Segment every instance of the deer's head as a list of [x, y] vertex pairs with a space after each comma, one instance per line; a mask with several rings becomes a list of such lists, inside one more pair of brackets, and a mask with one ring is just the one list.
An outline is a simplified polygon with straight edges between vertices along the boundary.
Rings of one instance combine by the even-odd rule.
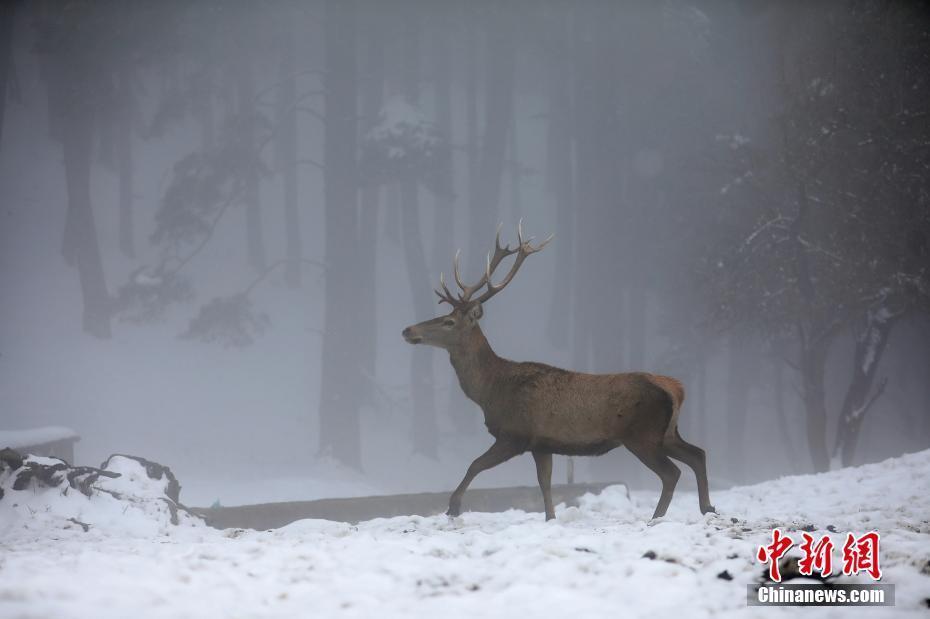
[[[483, 304], [508, 285], [519, 269], [526, 257], [541, 250], [554, 237], [551, 236], [537, 246], [531, 245], [532, 238], [524, 241], [521, 222], [518, 226], [518, 246], [511, 250], [509, 244], [502, 247], [500, 237], [501, 226], [498, 227], [493, 255], [489, 251], [487, 258], [485, 272], [476, 284], [470, 285], [464, 284], [459, 273], [459, 251], [454, 256], [454, 278], [461, 291], [457, 296], [452, 294], [445, 283], [444, 276], [440, 274], [441, 290], [434, 290], [439, 297], [439, 303], [448, 303], [453, 310], [448, 314], [410, 326], [403, 330], [402, 335], [409, 344], [428, 344], [448, 350], [458, 347], [468, 335], [477, 325], [483, 314]], [[504, 259], [512, 255], [516, 255], [509, 271], [500, 283], [494, 284], [491, 278], [495, 270]], [[473, 298], [478, 291], [482, 291], [480, 295]]]

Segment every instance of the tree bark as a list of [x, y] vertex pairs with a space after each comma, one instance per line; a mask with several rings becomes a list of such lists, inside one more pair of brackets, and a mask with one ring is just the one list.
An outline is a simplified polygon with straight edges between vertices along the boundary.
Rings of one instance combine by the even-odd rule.
[[204, 78], [207, 82], [203, 87], [204, 91], [198, 106], [198, 118], [201, 130], [201, 150], [204, 152], [212, 151], [215, 141], [215, 115], [213, 95], [213, 89], [214, 77], [211, 71], [205, 68], [203, 73], [208, 77]]
[[740, 343], [731, 335], [728, 348], [727, 387], [726, 407], [728, 458], [732, 478], [736, 481], [746, 481], [743, 473], [746, 469], [746, 456], [744, 447], [746, 440], [746, 419], [749, 413], [748, 408], [750, 388], [752, 377], [749, 358], [740, 350]]
[[[485, 9], [488, 20], [484, 107], [484, 129], [480, 151], [478, 184], [475, 189], [476, 199], [471, 208], [470, 235], [472, 242], [483, 248], [494, 230], [499, 208], [507, 145], [507, 136], [512, 123], [515, 52], [513, 41], [512, 8], [506, 5], [496, 6], [488, 5]], [[483, 267], [483, 253], [472, 248], [468, 262], [475, 270]]]
[[799, 364], [802, 383], [802, 397], [805, 409], [808, 449], [815, 472], [823, 472], [829, 470], [829, 453], [826, 446], [826, 411], [824, 378], [827, 353], [832, 336], [825, 336], [810, 344], [802, 336]]
[[706, 445], [708, 434], [707, 427], [708, 423], [707, 408], [707, 357], [698, 358], [698, 364], [696, 368], [694, 380], [697, 388], [696, 388], [691, 409], [695, 430], [694, 435], [699, 445]]
[[[448, 263], [454, 242], [454, 211], [456, 199], [454, 188], [454, 177], [452, 148], [444, 150], [439, 166], [440, 172], [435, 199], [435, 211], [432, 241], [433, 245], [432, 260], [434, 267]], [[453, 137], [452, 102], [452, 59], [450, 43], [450, 25], [446, 22], [439, 22], [433, 33], [433, 72], [435, 87], [435, 118], [438, 131], [450, 145], [454, 142]]]
[[[246, 214], [246, 237], [249, 263], [256, 271], [263, 271], [266, 267], [266, 260], [260, 204], [260, 181], [259, 170], [250, 168], [246, 173], [244, 181], [244, 199]], [[246, 58], [240, 58], [237, 68], [237, 108], [239, 121], [244, 123], [244, 133], [242, 137], [246, 148], [252, 149], [256, 147], [256, 126], [255, 94], [251, 62]]]
[[320, 450], [349, 466], [362, 470], [358, 388], [361, 379], [354, 346], [346, 346], [355, 327], [353, 266], [357, 229], [356, 150], [357, 146], [356, 41], [355, 4], [352, 0], [327, 0], [325, 7], [325, 40], [326, 62], [324, 103], [326, 116], [324, 133], [325, 262], [328, 266], [325, 284], [324, 308], [326, 325], [323, 340], [320, 408]]
[[[361, 366], [368, 377], [361, 388], [363, 401], [371, 402], [374, 393], [373, 382], [375, 373], [378, 315], [377, 299], [376, 264], [379, 214], [380, 186], [372, 183], [362, 188], [359, 215], [359, 235], [357, 265], [357, 278], [359, 289], [359, 308], [358, 350]], [[384, 59], [385, 47], [380, 24], [372, 24], [368, 27], [366, 68], [362, 95], [363, 107], [362, 114], [367, 128], [375, 124], [382, 106], [385, 80]]]
[[[451, 147], [443, 153], [435, 203], [432, 240], [432, 277], [437, 277], [437, 270], [448, 272], [454, 250], [454, 214], [457, 198], [454, 185], [453, 151]], [[435, 116], [437, 127], [450, 146], [455, 143], [452, 107], [452, 86], [453, 70], [451, 40], [453, 25], [450, 19], [437, 19], [433, 30], [433, 75], [435, 87]], [[478, 417], [474, 404], [461, 392], [452, 367], [446, 364], [441, 373], [443, 383], [449, 386], [448, 413], [453, 426], [459, 434], [475, 434]], [[469, 151], [473, 150], [475, 145], [467, 144]], [[475, 171], [469, 167], [469, 175]]]
[[130, 258], [135, 258], [134, 218], [133, 207], [133, 112], [134, 100], [132, 92], [132, 72], [125, 60], [116, 77], [119, 114], [117, 120], [118, 181], [119, 204], [119, 246], [122, 254]]
[[0, 4], [0, 144], [2, 144], [7, 96], [9, 88], [9, 79], [13, 56], [13, 28], [16, 8], [18, 3], [11, 0]]
[[[427, 265], [420, 223], [418, 181], [414, 178], [408, 178], [401, 182], [401, 223], [407, 268], [416, 321], [431, 319], [433, 311], [429, 273]], [[433, 352], [431, 348], [416, 346], [411, 351], [411, 391], [413, 410], [411, 437], [414, 452], [434, 459], [438, 457], [438, 429], [435, 410], [435, 386], [433, 380]], [[417, 105], [419, 85], [419, 21], [414, 10], [406, 15], [406, 28], [403, 51], [403, 73], [402, 77], [405, 98], [410, 105]]]
[[481, 240], [480, 230], [481, 223], [478, 219], [479, 201], [479, 154], [478, 83], [478, 16], [474, 5], [468, 5], [465, 9], [466, 31], [465, 36], [465, 94], [467, 179], [470, 220], [469, 243], [471, 247], [476, 247]]
[[[608, 4], [579, 5], [574, 14], [573, 51], [576, 72], [573, 86], [575, 157], [574, 202], [576, 238], [585, 241], [576, 245], [573, 277], [573, 370], [603, 373], [623, 371], [624, 365], [622, 310], [622, 281], [617, 279], [616, 244], [614, 227], [617, 189], [615, 144], [617, 125], [615, 86], [603, 76], [611, 74], [615, 60], [614, 26], [616, 22], [616, 8]], [[612, 478], [622, 464], [620, 452], [613, 452], [590, 462], [588, 469], [603, 478]], [[626, 475], [637, 484], [643, 471], [637, 466]]]
[[[424, 346], [416, 346], [411, 351], [410, 379], [413, 410], [411, 435], [414, 452], [434, 459], [438, 457], [438, 429], [435, 411], [435, 398], [433, 378], [433, 351]], [[401, 221], [404, 233], [405, 259], [413, 296], [416, 321], [423, 321], [431, 317], [433, 310], [432, 298], [427, 294], [430, 290], [428, 286], [429, 276], [422, 241], [416, 196], [417, 188], [415, 184], [403, 183], [402, 188], [402, 198]]]
[[[464, 64], [463, 68], [465, 96], [465, 140], [468, 229], [468, 236], [466, 246], [469, 268], [476, 268], [475, 256], [480, 255], [480, 249], [487, 240], [487, 232], [482, 230], [479, 222], [480, 208], [479, 183], [480, 179], [479, 164], [480, 141], [479, 124], [479, 47], [478, 10], [475, 4], [465, 4], [463, 8], [464, 34]], [[448, 375], [451, 385], [449, 392], [449, 408], [457, 430], [464, 434], [473, 435], [479, 431], [480, 409], [463, 394], [450, 366]], [[447, 254], [441, 263], [440, 272], [450, 268], [451, 255]]]
[[798, 472], [797, 461], [797, 457], [789, 429], [791, 426], [787, 417], [784, 401], [784, 367], [781, 360], [775, 359], [772, 364], [774, 374], [772, 384], [774, 405], [781, 438], [785, 454], [792, 471]]
[[[546, 164], [546, 183], [549, 202], [556, 214], [558, 241], [555, 247], [556, 255], [556, 268], [554, 282], [570, 282], [575, 258], [573, 245], [574, 233], [572, 135], [572, 117], [571, 94], [572, 79], [570, 61], [570, 36], [567, 15], [559, 9], [552, 17], [550, 41], [554, 48], [547, 58], [549, 65], [547, 85], [548, 117]], [[551, 342], [562, 350], [568, 346], [571, 322], [573, 295], [566, 295], [560, 286], [552, 286], [547, 332]]]
[[78, 51], [56, 60], [64, 64], [57, 75], [65, 81], [61, 91], [68, 94], [67, 104], [62, 106], [61, 132], [68, 201], [66, 244], [68, 254], [78, 268], [83, 302], [83, 316], [82, 323], [84, 331], [99, 338], [111, 337], [110, 320], [110, 300], [106, 285], [90, 194], [90, 182], [94, 109], [92, 99], [95, 81], [92, 77], [93, 67], [91, 61]]
[[290, 288], [299, 288], [302, 277], [302, 246], [298, 200], [297, 151], [297, 137], [298, 133], [295, 64], [295, 45], [293, 28], [287, 23], [283, 25], [282, 39], [282, 54], [279, 69], [279, 83], [277, 107], [277, 136], [278, 160], [282, 177], [284, 201], [285, 253], [285, 281]]
[[572, 332], [572, 368], [578, 371], [590, 370], [591, 327], [593, 298], [591, 282], [593, 275], [590, 271], [594, 260], [590, 243], [595, 225], [592, 213], [597, 179], [594, 173], [597, 155], [591, 128], [596, 122], [591, 116], [593, 102], [596, 98], [593, 62], [597, 52], [593, 48], [593, 27], [584, 8], [578, 7], [574, 12], [572, 37], [575, 69], [573, 84], [574, 117], [573, 128], [575, 148], [574, 152], [576, 177], [574, 187], [575, 221], [576, 237], [586, 239], [576, 249], [571, 282], [574, 305]]
[[900, 315], [891, 311], [884, 303], [875, 308], [871, 308], [867, 311], [864, 325], [856, 340], [853, 359], [851, 380], [844, 398], [839, 418], [832, 460], [841, 462], [842, 466], [852, 466], [861, 429], [867, 411], [884, 390], [885, 381], [881, 381], [873, 392], [873, 387], [880, 362], [894, 327], [898, 322]]
[[516, 97], [513, 97], [513, 108], [511, 112], [511, 123], [509, 135], [508, 151], [510, 158], [509, 165], [510, 211], [512, 220], [519, 221], [523, 216], [522, 181], [523, 170], [520, 161], [518, 119], [516, 112], [518, 108]]
[[[575, 254], [574, 291], [574, 359], [577, 369], [584, 370], [594, 363], [594, 372], [616, 372], [623, 367], [622, 328], [617, 328], [622, 305], [621, 283], [617, 281], [613, 230], [605, 223], [614, 220], [616, 185], [615, 155], [613, 141], [616, 129], [616, 114], [613, 87], [602, 78], [610, 71], [612, 9], [608, 6], [600, 6], [595, 10], [586, 5], [575, 14], [574, 51], [577, 70], [574, 83], [574, 115], [576, 170], [574, 190], [576, 238], [584, 239], [585, 243], [577, 246]], [[605, 332], [603, 327], [611, 324], [611, 329]]]

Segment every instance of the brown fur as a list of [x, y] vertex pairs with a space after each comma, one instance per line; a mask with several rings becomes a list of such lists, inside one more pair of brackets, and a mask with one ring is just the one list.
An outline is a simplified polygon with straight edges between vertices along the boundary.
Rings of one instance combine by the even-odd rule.
[[673, 412], [671, 421], [666, 431], [666, 437], [669, 438], [675, 435], [677, 431], [679, 413], [685, 397], [685, 393], [683, 384], [675, 378], [662, 375], [650, 374], [646, 374], [647, 378], [654, 384], [666, 391], [672, 399], [673, 403]]
[[528, 451], [534, 454], [548, 518], [554, 517], [549, 488], [552, 455], [599, 455], [623, 444], [658, 475], [663, 483], [663, 491], [654, 516], [664, 516], [680, 472], [667, 456], [681, 460], [693, 468], [697, 477], [702, 512], [710, 511], [703, 451], [683, 441], [677, 430], [677, 417], [685, 395], [682, 384], [674, 378], [646, 373], [590, 374], [573, 372], [540, 363], [510, 361], [495, 354], [478, 325], [482, 312], [480, 303], [458, 306], [448, 315], [408, 327], [403, 335], [411, 343], [426, 343], [447, 349], [464, 393], [482, 408], [488, 430], [496, 440], [489, 450], [473, 462], [463, 480], [450, 499], [449, 514], [457, 514], [466, 488], [478, 473]]

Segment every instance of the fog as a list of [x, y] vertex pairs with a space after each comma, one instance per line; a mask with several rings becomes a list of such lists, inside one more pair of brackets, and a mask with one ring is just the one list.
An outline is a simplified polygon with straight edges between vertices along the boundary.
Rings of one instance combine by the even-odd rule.
[[[675, 376], [686, 386], [679, 431], [706, 450], [712, 488], [868, 462], [930, 447], [930, 43], [930, 16], [915, 2], [607, 2], [327, 1], [259, 3], [196, 0], [169, 2], [6, 2], [0, 13], [0, 431], [56, 425], [77, 431], [76, 462], [97, 465], [112, 453], [132, 453], [172, 466], [191, 505], [453, 489], [471, 461], [492, 443], [479, 408], [463, 395], [445, 351], [404, 342], [403, 328], [450, 311], [436, 302], [440, 273], [454, 291], [453, 257], [459, 248], [462, 279], [478, 281], [501, 223], [501, 241], [515, 245], [519, 221], [526, 237], [555, 239], [524, 262], [508, 287], [484, 304], [480, 325], [497, 355], [594, 373], [644, 371]], [[656, 476], [622, 448], [596, 458], [573, 458], [574, 481], [625, 481], [633, 487], [658, 488]], [[521, 457], [480, 475], [475, 486], [533, 485], [533, 459]], [[569, 460], [556, 457], [555, 478], [565, 482]]]

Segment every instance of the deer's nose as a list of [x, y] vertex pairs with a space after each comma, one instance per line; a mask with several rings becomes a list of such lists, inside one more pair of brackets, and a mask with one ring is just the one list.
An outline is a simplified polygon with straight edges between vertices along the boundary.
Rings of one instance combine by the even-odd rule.
[[407, 342], [413, 344], [419, 343], [422, 338], [414, 333], [413, 327], [407, 327], [402, 331], [402, 335]]

